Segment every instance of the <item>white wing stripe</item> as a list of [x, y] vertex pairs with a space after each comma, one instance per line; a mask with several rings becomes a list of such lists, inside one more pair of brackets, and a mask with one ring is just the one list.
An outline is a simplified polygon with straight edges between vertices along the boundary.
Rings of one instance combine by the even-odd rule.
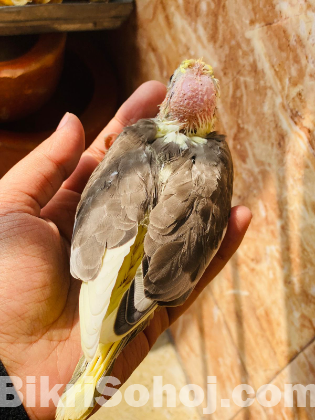
[[90, 361], [94, 355], [98, 345], [102, 323], [109, 305], [112, 292], [116, 282], [117, 277], [125, 257], [128, 255], [136, 237], [135, 237], [121, 247], [106, 250], [104, 256], [101, 269], [96, 278], [87, 282], [83, 282], [81, 286], [80, 297], [80, 316], [81, 338], [82, 348], [86, 358]]

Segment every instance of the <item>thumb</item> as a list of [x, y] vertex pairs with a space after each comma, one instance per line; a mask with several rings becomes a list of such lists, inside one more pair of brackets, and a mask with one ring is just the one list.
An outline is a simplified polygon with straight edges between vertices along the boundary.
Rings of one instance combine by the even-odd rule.
[[85, 142], [83, 126], [79, 120], [75, 115], [67, 113], [61, 121], [56, 131], [46, 140], [30, 153], [10, 170], [0, 181], [0, 211], [9, 212], [13, 211], [24, 212], [37, 216], [39, 216], [41, 208], [45, 206], [58, 190], [63, 182], [73, 171], [77, 165], [83, 151]]

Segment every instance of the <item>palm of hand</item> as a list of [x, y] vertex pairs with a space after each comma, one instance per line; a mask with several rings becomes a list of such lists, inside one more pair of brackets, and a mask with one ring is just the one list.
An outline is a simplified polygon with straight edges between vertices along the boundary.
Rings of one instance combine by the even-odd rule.
[[[0, 351], [1, 357], [10, 375], [16, 375], [23, 379], [27, 376], [48, 376], [50, 389], [56, 384], [66, 384], [69, 380], [77, 362], [80, 356], [80, 334], [78, 320], [78, 298], [80, 282], [72, 278], [69, 273], [69, 238], [63, 237], [55, 224], [32, 215], [20, 213], [8, 213], [2, 217], [0, 230], [2, 255], [2, 270], [0, 286], [1, 304]], [[50, 407], [32, 409], [34, 415], [42, 419], [53, 418], [54, 407], [51, 403]], [[65, 218], [75, 211], [75, 207], [64, 214]], [[50, 212], [54, 213], [54, 208], [50, 208]], [[12, 262], [12, 251], [15, 257]], [[37, 402], [39, 406], [39, 392]]]
[[[36, 407], [25, 407], [31, 419], [54, 419], [55, 406], [52, 400], [47, 407], [41, 407], [40, 377], [49, 376], [49, 389], [58, 384], [67, 384], [81, 355], [80, 336], [78, 320], [78, 301], [80, 282], [72, 278], [69, 271], [70, 244], [75, 212], [83, 186], [94, 168], [104, 155], [104, 137], [107, 133], [120, 132], [123, 126], [134, 122], [138, 119], [156, 115], [156, 107], [162, 100], [165, 94], [165, 87], [157, 82], [150, 82], [141, 86], [136, 92], [121, 108], [115, 117], [85, 153], [81, 156], [84, 146], [84, 136], [81, 124], [76, 117], [69, 115], [67, 123], [57, 131], [51, 137], [11, 170], [0, 182], [0, 251], [1, 267], [0, 280], [1, 312], [0, 335], [0, 357], [10, 375], [20, 377], [23, 382], [22, 391], [25, 406], [25, 385], [27, 376], [35, 376], [36, 390]], [[233, 208], [227, 233], [218, 255], [214, 260], [188, 301], [181, 308], [159, 310], [147, 329], [136, 337], [117, 360], [112, 374], [123, 383], [145, 356], [161, 332], [167, 328], [196, 298], [199, 293], [222, 268], [238, 247], [250, 221], [250, 212], [245, 207]]]

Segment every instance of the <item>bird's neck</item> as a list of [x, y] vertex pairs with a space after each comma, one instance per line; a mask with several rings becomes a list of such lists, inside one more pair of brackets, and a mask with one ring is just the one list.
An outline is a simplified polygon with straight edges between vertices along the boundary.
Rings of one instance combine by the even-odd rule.
[[205, 137], [194, 134], [185, 134], [182, 132], [182, 128], [180, 124], [175, 121], [162, 121], [156, 120], [157, 127], [157, 131], [156, 138], [164, 137], [164, 142], [167, 143], [173, 142], [179, 145], [181, 149], [187, 149], [191, 143], [194, 144], [200, 144], [200, 145], [204, 144], [208, 141]]

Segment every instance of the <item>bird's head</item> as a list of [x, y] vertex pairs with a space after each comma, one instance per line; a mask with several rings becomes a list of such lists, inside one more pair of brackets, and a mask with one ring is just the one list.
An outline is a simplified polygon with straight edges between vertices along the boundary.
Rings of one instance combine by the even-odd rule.
[[216, 103], [216, 99], [219, 95], [219, 85], [218, 80], [214, 78], [212, 67], [201, 60], [190, 59], [182, 62], [171, 77], [165, 99], [160, 106], [160, 111], [157, 118], [164, 122], [168, 121], [179, 125], [181, 130], [187, 135], [204, 136], [213, 130], [215, 118]]

